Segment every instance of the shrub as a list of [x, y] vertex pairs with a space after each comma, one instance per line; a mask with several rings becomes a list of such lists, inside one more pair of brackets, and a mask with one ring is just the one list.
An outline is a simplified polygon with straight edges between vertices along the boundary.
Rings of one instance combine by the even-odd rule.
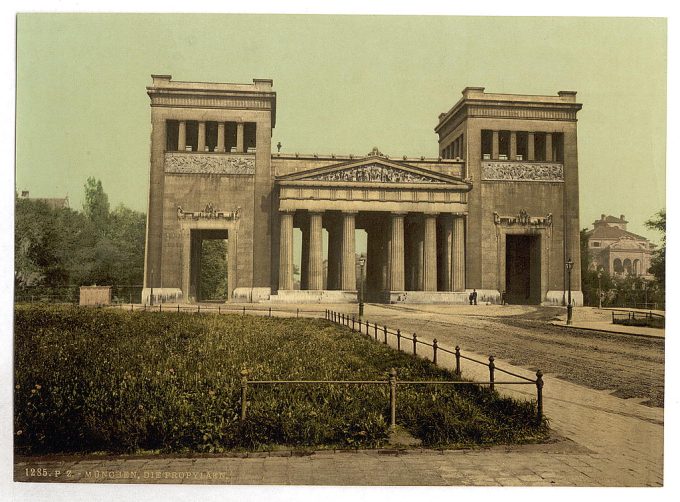
[[[265, 318], [246, 315], [200, 315], [189, 313], [122, 312], [110, 309], [90, 309], [74, 307], [18, 306], [15, 312], [15, 443], [18, 453], [95, 451], [128, 452], [142, 450], [218, 452], [228, 449], [261, 449], [277, 445], [295, 447], [376, 447], [385, 443], [388, 436], [389, 398], [387, 385], [249, 386], [248, 419], [240, 422], [240, 369], [247, 367], [253, 380], [386, 380], [390, 367], [396, 367], [402, 379], [451, 379], [455, 376], [423, 359], [403, 354], [322, 320]], [[534, 427], [535, 406], [531, 403], [518, 403], [472, 385], [461, 389], [418, 389], [399, 386], [398, 421], [429, 445], [476, 444], [523, 441], [545, 433], [546, 426]]]

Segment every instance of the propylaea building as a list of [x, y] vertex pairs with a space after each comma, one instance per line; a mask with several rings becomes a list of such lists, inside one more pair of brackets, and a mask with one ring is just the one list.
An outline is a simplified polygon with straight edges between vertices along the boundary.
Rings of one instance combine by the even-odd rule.
[[[254, 79], [252, 84], [205, 83], [173, 81], [170, 75], [154, 75], [147, 90], [151, 101], [151, 159], [143, 299], [201, 302], [201, 245], [205, 239], [227, 239], [228, 301], [356, 302], [361, 283], [367, 302], [465, 303], [469, 292], [476, 288], [479, 301], [529, 304], [564, 303], [570, 277], [573, 302], [582, 304], [580, 285], [577, 127], [576, 92], [560, 91], [555, 97], [488, 93], [480, 87], [465, 87], [460, 100], [440, 117], [435, 129], [439, 139], [439, 158], [393, 157], [374, 149], [366, 155], [312, 155], [272, 152], [272, 130], [276, 124], [276, 97], [271, 80]], [[361, 267], [356, 267], [357, 229], [366, 231], [366, 253]], [[299, 282], [294, 274], [296, 252], [301, 254]]]

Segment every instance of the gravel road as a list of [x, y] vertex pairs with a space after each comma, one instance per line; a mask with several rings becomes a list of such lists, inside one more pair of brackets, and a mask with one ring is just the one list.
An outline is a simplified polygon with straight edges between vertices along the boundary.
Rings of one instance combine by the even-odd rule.
[[455, 345], [479, 354], [491, 354], [512, 364], [534, 370], [539, 368], [544, 372], [574, 383], [599, 390], [609, 390], [619, 398], [638, 398], [645, 405], [663, 408], [664, 378], [664, 340], [566, 328], [552, 325], [549, 321], [564, 313], [564, 309], [552, 307], [484, 307], [464, 310], [436, 307], [369, 305], [365, 315], [371, 321], [423, 335], [427, 334], [438, 339], [439, 344], [452, 349]]

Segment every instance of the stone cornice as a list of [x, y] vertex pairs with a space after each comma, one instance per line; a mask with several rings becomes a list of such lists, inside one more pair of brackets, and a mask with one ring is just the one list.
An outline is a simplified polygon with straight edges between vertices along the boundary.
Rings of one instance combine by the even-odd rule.
[[501, 95], [494, 99], [486, 99], [472, 98], [462, 99], [447, 112], [440, 115], [439, 122], [435, 128], [435, 132], [440, 134], [451, 129], [450, 122], [457, 124], [469, 117], [510, 118], [516, 118], [532, 120], [545, 120], [576, 121], [577, 112], [582, 108], [582, 104], [568, 101], [558, 101], [562, 98], [551, 97], [547, 100], [543, 97], [534, 101], [527, 97], [527, 99], [502, 99]]

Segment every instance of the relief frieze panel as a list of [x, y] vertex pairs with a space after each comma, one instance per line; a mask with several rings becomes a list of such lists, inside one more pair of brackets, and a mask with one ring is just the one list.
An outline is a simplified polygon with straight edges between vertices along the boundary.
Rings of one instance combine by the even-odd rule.
[[493, 213], [494, 223], [495, 225], [508, 226], [522, 226], [541, 227], [548, 228], [552, 227], [553, 221], [552, 213], [550, 213], [545, 216], [530, 216], [525, 209], [521, 209], [517, 215], [509, 216], [502, 216], [495, 212]]
[[253, 175], [255, 172], [255, 156], [225, 154], [189, 153], [177, 152], [177, 153], [165, 153], [165, 172], [171, 174], [210, 174]]
[[217, 210], [210, 201], [202, 210], [194, 211], [185, 211], [179, 204], [177, 207], [177, 219], [191, 219], [195, 220], [204, 219], [220, 219], [230, 221], [237, 221], [240, 217], [241, 208], [239, 207], [231, 211]]
[[529, 163], [519, 162], [489, 161], [483, 161], [481, 166], [482, 170], [481, 176], [482, 180], [505, 181], [537, 181], [560, 182], [564, 182], [564, 171], [563, 164], [559, 163], [533, 162]]

